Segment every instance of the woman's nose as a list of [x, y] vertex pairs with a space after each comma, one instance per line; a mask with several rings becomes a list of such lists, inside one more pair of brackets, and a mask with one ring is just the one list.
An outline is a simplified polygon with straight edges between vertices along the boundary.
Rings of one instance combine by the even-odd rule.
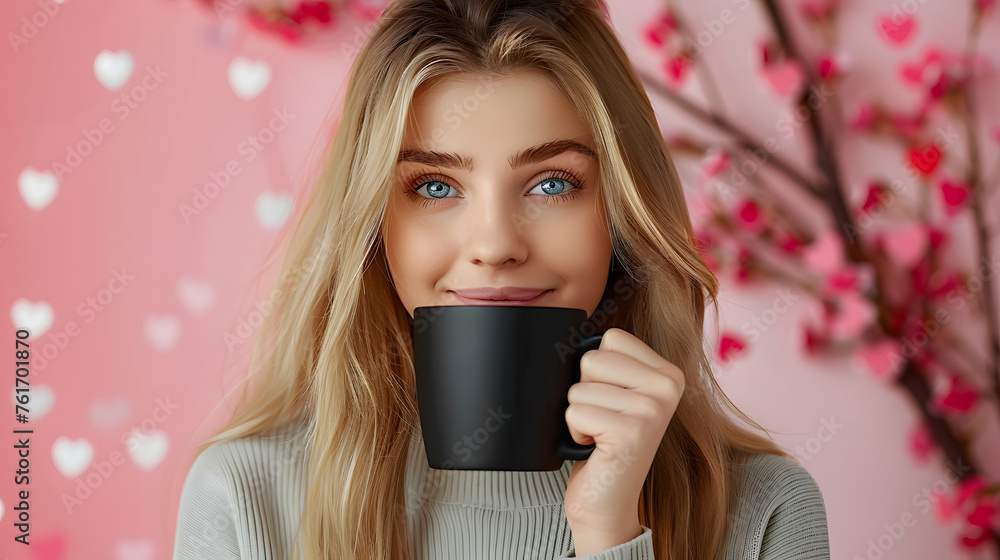
[[469, 214], [464, 222], [464, 230], [460, 238], [470, 261], [499, 266], [512, 259], [516, 262], [522, 262], [527, 256], [528, 243], [525, 237], [528, 231], [525, 227], [527, 220], [523, 206], [511, 197], [504, 198], [487, 196], [471, 206]]

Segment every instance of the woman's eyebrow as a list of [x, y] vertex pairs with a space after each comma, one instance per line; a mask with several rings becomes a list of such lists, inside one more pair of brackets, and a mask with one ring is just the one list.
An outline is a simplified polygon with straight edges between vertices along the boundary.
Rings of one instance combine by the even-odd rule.
[[[507, 159], [512, 170], [531, 164], [541, 162], [567, 151], [574, 151], [585, 155], [597, 160], [594, 150], [579, 142], [568, 139], [558, 139], [527, 148]], [[398, 156], [397, 163], [406, 162], [420, 163], [435, 167], [466, 170], [473, 172], [473, 161], [470, 157], [454, 153], [449, 153], [416, 149], [401, 150]]]

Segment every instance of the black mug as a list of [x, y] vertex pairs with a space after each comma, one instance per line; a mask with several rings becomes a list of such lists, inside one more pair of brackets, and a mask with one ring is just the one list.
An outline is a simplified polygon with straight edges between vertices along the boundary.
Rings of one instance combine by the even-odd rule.
[[587, 318], [586, 310], [569, 308], [490, 305], [452, 305], [415, 308], [413, 321], [416, 388], [422, 435], [430, 468], [454, 470], [552, 471], [561, 468], [564, 460], [587, 460], [596, 444], [580, 445], [572, 439], [565, 421], [568, 388], [580, 380], [580, 359], [586, 351], [599, 348], [603, 332], [587, 336], [580, 332]]

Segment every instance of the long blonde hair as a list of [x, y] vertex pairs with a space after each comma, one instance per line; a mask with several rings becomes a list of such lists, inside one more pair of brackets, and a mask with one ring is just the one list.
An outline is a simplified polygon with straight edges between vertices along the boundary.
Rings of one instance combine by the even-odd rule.
[[657, 558], [712, 559], [724, 548], [738, 480], [737, 464], [752, 453], [786, 455], [771, 441], [739, 425], [729, 413], [760, 429], [728, 400], [714, 378], [703, 340], [704, 310], [710, 301], [716, 313], [717, 280], [697, 251], [680, 181], [641, 83], [607, 21], [608, 11], [602, 0], [397, 0], [386, 9], [366, 40], [352, 67], [341, 119], [302, 217], [296, 224], [278, 277], [281, 293], [265, 317], [253, 349], [252, 364], [260, 366], [251, 391], [247, 383], [232, 419], [203, 444], [263, 433], [298, 421], [308, 427], [308, 498], [301, 524], [302, 558], [412, 559], [404, 497], [406, 451], [418, 420], [409, 316], [390, 281], [382, 241], [383, 221], [411, 99], [420, 84], [458, 71], [496, 78], [526, 67], [544, 70], [575, 107], [593, 134], [600, 163], [601, 196], [610, 221], [614, 250], [625, 272], [611, 272], [600, 309], [614, 309], [599, 326], [625, 328], [686, 373], [686, 389], [654, 458], [638, 504], [640, 522], [652, 529]]

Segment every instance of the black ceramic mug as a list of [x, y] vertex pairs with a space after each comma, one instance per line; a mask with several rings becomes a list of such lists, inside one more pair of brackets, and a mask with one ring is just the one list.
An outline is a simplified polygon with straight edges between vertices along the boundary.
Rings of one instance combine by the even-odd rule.
[[451, 470], [557, 471], [565, 460], [587, 460], [596, 444], [580, 445], [571, 439], [565, 420], [569, 386], [580, 381], [580, 359], [585, 352], [599, 347], [603, 333], [585, 335], [587, 311], [573, 308], [481, 305], [415, 307], [413, 321], [416, 386], [422, 434], [430, 468]]

